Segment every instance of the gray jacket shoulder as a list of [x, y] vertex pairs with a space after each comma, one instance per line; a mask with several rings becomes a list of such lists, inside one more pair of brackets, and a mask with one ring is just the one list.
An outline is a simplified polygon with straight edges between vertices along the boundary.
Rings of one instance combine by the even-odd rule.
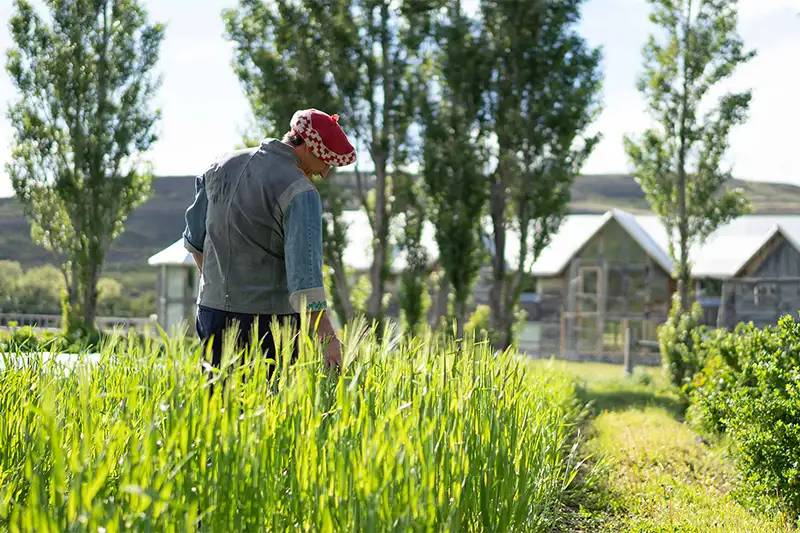
[[268, 178], [266, 186], [271, 190], [274, 203], [273, 207], [281, 216], [293, 198], [302, 192], [315, 189], [313, 185], [300, 169], [293, 149], [277, 139], [269, 139], [262, 142], [260, 146], [253, 156], [252, 167], [257, 173]]

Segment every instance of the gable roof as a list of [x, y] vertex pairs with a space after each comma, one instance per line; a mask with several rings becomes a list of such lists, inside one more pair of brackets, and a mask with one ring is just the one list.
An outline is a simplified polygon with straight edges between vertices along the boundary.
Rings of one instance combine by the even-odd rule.
[[666, 271], [671, 272], [673, 268], [673, 262], [666, 250], [666, 231], [661, 227], [662, 236], [650, 221], [645, 223], [638, 217], [618, 209], [613, 209], [602, 215], [576, 215], [568, 216], [552, 239], [550, 245], [544, 249], [532, 268], [532, 275], [544, 277], [560, 275], [574, 256], [602, 230], [612, 220], [617, 221], [622, 227], [650, 257]]
[[[780, 234], [800, 253], [800, 215], [744, 215], [720, 227], [700, 246], [695, 245], [690, 251], [689, 256], [693, 277], [722, 279], [736, 276], [740, 271], [774, 236]], [[602, 215], [573, 215], [568, 217], [551, 240], [551, 246], [543, 251], [533, 268], [533, 275], [543, 277], [560, 275], [572, 259], [600, 230], [612, 218], [618, 221], [622, 226], [650, 256], [668, 272], [672, 272], [674, 264], [668, 253], [668, 233], [656, 215], [635, 215], [619, 210], [612, 210]]]
[[792, 236], [776, 223], [765, 233], [761, 235], [756, 234], [744, 235], [723, 234], [708, 242], [697, 254], [692, 267], [692, 275], [697, 278], [725, 278], [737, 276], [761, 249], [765, 246], [777, 235], [782, 237], [800, 253], [800, 248]]
[[194, 260], [190, 252], [183, 245], [183, 237], [166, 248], [152, 256], [148, 260], [148, 265], [152, 266], [169, 265], [182, 265], [191, 266], [195, 264]]

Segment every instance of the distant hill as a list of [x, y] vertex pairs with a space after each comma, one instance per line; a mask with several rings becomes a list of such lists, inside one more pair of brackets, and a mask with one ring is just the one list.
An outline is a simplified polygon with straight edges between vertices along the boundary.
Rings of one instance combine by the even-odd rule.
[[[125, 230], [113, 245], [107, 258], [109, 269], [136, 270], [147, 267], [147, 258], [180, 238], [184, 223], [184, 213], [194, 194], [194, 177], [161, 177], [153, 180], [153, 194], [149, 200], [134, 211], [127, 220]], [[30, 227], [23, 213], [21, 205], [13, 198], [1, 198], [0, 203], [0, 259], [9, 259], [19, 261], [26, 267], [53, 261], [50, 252], [34, 244], [30, 237]]]
[[[572, 192], [571, 212], [576, 213], [602, 213], [611, 208], [619, 208], [635, 213], [649, 213], [651, 209], [641, 188], [630, 175], [617, 174], [613, 175], [585, 175], [577, 179]], [[753, 205], [754, 212], [758, 214], [800, 214], [800, 187], [788, 184], [746, 181], [734, 179], [730, 181], [729, 188], [742, 188]]]
[[[154, 287], [155, 278], [144, 274], [150, 271], [146, 260], [152, 255], [179, 239], [184, 228], [184, 214], [194, 195], [194, 177], [190, 176], [157, 177], [153, 183], [154, 193], [151, 199], [132, 213], [127, 222], [125, 231], [113, 246], [108, 256], [106, 269], [117, 277], [126, 278], [122, 272], [137, 273], [136, 277], [142, 284]], [[634, 212], [649, 212], [649, 206], [641, 189], [630, 175], [588, 175], [577, 178], [570, 210], [575, 213], [601, 213], [615, 207]], [[50, 253], [34, 244], [30, 238], [29, 225], [18, 202], [12, 198], [0, 199], [0, 259], [17, 260], [27, 267], [52, 261]], [[800, 187], [792, 185], [742, 181], [736, 180], [731, 186], [744, 188], [757, 213], [800, 213]], [[343, 172], [335, 178], [343, 187], [354, 188], [353, 176]], [[356, 199], [354, 190], [349, 197]]]

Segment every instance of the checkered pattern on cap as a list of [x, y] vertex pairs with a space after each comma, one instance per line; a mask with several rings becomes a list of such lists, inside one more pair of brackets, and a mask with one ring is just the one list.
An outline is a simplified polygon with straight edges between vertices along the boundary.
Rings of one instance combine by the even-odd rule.
[[329, 165], [338, 167], [350, 165], [356, 161], [356, 154], [355, 149], [338, 123], [338, 115], [329, 115], [316, 109], [298, 110], [292, 118], [290, 124], [291, 130], [301, 136], [314, 154], [321, 160]]

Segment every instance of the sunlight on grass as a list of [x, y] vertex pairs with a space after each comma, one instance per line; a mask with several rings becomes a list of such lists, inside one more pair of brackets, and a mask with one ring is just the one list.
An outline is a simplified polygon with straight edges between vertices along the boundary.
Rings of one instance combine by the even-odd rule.
[[[67, 368], [33, 358], [7, 365], [0, 378], [0, 530], [23, 531], [371, 531], [548, 531], [559, 515], [562, 497], [572, 483], [579, 461], [573, 441], [580, 408], [568, 376], [551, 370], [533, 369], [514, 353], [497, 354], [483, 344], [430, 337], [405, 337], [390, 332], [380, 340], [372, 333], [356, 326], [343, 333], [347, 366], [339, 376], [322, 368], [319, 347], [303, 336], [300, 361], [291, 367], [286, 358], [289, 346], [284, 342], [278, 371], [269, 379], [265, 359], [242, 353], [247, 365], [228, 369], [215, 378], [225, 382], [225, 394], [209, 396], [200, 353], [189, 344], [170, 340], [164, 347], [120, 338], [102, 347], [99, 360]], [[227, 343], [226, 360], [235, 356]]]
[[603, 363], [579, 362], [551, 360], [536, 360], [535, 365], [570, 374], [575, 382], [581, 399], [587, 403], [594, 414], [598, 415], [606, 411], [613, 411], [635, 407], [646, 407], [651, 406], [662, 407], [670, 411], [676, 418], [681, 419], [686, 406], [679, 396], [669, 388], [669, 384], [660, 367], [644, 366], [636, 367], [632, 376], [625, 376], [622, 365]]
[[682, 422], [686, 405], [670, 387], [660, 368], [639, 366], [631, 377], [624, 376], [621, 365], [556, 361], [537, 361], [534, 365], [570, 373], [576, 383], [580, 397], [591, 405], [596, 418], [589, 422], [585, 452], [601, 465], [599, 469], [605, 477], [588, 498], [576, 504], [572, 529], [560, 529], [565, 532], [682, 533], [777, 533], [791, 531], [780, 518], [764, 516], [750, 511], [734, 500], [732, 493], [737, 481], [736, 474], [722, 446], [710, 447]]
[[735, 473], [719, 449], [712, 449], [698, 439], [687, 426], [678, 422], [664, 408], [646, 408], [601, 414], [594, 422], [594, 437], [588, 444], [589, 449], [610, 459], [612, 464], [610, 486], [620, 499], [625, 509], [625, 531], [641, 533], [648, 532], [698, 532], [743, 533], [792, 531], [781, 523], [780, 519], [754, 515], [733, 500], [730, 494], [735, 482]]

